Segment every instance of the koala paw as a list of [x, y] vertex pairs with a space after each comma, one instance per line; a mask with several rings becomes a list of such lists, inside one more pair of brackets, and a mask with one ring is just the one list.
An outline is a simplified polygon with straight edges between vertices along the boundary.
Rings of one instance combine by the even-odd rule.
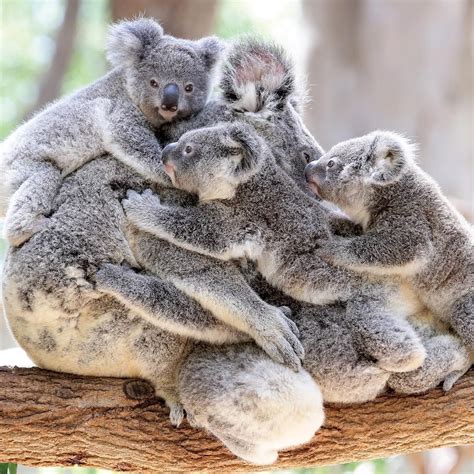
[[170, 416], [169, 414], [171, 424], [175, 427], [179, 427], [181, 424], [184, 418], [184, 409], [182, 405], [181, 404], [177, 402], [173, 402], [168, 405], [170, 409]]
[[295, 323], [284, 314], [290, 309], [286, 307], [278, 308], [273, 307], [269, 316], [259, 318], [260, 327], [256, 327], [256, 334], [253, 336], [256, 342], [273, 360], [289, 367], [295, 371], [299, 371], [301, 367], [301, 363], [304, 357], [304, 349], [298, 338], [299, 331]]
[[424, 362], [426, 355], [426, 351], [421, 343], [412, 347], [401, 347], [399, 351], [390, 353], [389, 355], [379, 357], [377, 365], [381, 368], [389, 372], [409, 372], [418, 369]]
[[5, 222], [5, 236], [11, 246], [18, 247], [27, 241], [35, 234], [43, 230], [48, 227], [49, 218], [42, 215], [26, 215], [18, 213], [13, 216]]
[[200, 426], [196, 418], [192, 413], [186, 412], [186, 418], [190, 426], [194, 428], [199, 428]]
[[150, 215], [155, 214], [162, 207], [160, 197], [149, 189], [140, 194], [130, 189], [127, 193], [127, 197], [122, 202], [125, 213], [130, 222], [139, 227], [150, 220]]

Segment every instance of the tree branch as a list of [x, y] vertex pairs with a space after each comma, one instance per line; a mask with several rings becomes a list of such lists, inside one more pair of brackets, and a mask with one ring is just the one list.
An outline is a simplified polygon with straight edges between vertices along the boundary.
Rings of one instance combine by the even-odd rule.
[[[167, 409], [154, 397], [138, 401], [127, 399], [123, 390], [124, 379], [85, 377], [51, 372], [35, 368], [2, 368], [0, 372], [0, 462], [13, 462], [33, 466], [65, 466], [72, 465], [95, 466], [113, 470], [151, 472], [215, 472], [256, 471], [258, 467], [246, 464], [233, 456], [215, 439], [201, 431], [190, 428], [186, 423], [177, 430], [169, 424]], [[366, 404], [341, 407], [327, 407], [327, 420], [324, 427], [309, 444], [281, 454], [279, 462], [273, 467], [316, 466], [342, 463], [424, 450], [436, 447], [474, 443], [474, 371], [470, 370], [448, 394], [438, 388], [422, 395], [412, 396], [386, 395]]]

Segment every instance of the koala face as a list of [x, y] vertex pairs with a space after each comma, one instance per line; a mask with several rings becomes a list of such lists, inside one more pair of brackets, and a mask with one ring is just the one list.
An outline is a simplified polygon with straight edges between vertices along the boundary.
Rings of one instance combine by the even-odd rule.
[[392, 132], [376, 131], [367, 135], [339, 143], [332, 148], [318, 160], [307, 165], [305, 171], [306, 179], [314, 193], [326, 200], [334, 203], [342, 208], [353, 207], [363, 202], [374, 188], [389, 184], [400, 177], [412, 155], [412, 149], [408, 142], [402, 137]]
[[229, 199], [233, 197], [238, 186], [256, 171], [261, 157], [262, 145], [255, 132], [244, 124], [231, 124], [199, 129], [188, 132], [182, 136], [178, 142], [167, 145], [163, 151], [162, 156], [165, 171], [171, 179], [175, 187], [199, 196], [200, 200]]
[[185, 118], [201, 110], [207, 101], [211, 86], [212, 70], [223, 47], [217, 38], [213, 37], [204, 38], [198, 41], [188, 41], [164, 35], [160, 26], [151, 19], [142, 18], [134, 21], [119, 23], [111, 28], [108, 47], [108, 58], [113, 65], [124, 67], [128, 91], [134, 101], [152, 124], [159, 127], [162, 123], [179, 118]]

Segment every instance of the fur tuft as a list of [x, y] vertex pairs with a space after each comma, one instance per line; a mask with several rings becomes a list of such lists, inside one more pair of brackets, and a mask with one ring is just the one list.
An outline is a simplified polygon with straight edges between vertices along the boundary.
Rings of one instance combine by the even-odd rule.
[[126, 20], [109, 26], [109, 31], [107, 43], [107, 58], [111, 65], [115, 67], [122, 66], [132, 66], [136, 61], [141, 59], [148, 46], [153, 45], [163, 36], [163, 29], [156, 21], [150, 18], [141, 17], [130, 21]]
[[238, 41], [231, 47], [223, 70], [220, 85], [223, 99], [237, 110], [249, 112], [260, 112], [264, 110], [281, 110], [295, 91], [295, 78], [292, 64], [281, 47], [275, 44], [254, 38], [246, 38]]
[[373, 169], [370, 178], [380, 184], [385, 184], [393, 181], [401, 175], [407, 166], [415, 161], [415, 156], [416, 146], [412, 144], [403, 136], [394, 132], [386, 131], [376, 131], [371, 133], [373, 139], [368, 159], [372, 161], [373, 165]]

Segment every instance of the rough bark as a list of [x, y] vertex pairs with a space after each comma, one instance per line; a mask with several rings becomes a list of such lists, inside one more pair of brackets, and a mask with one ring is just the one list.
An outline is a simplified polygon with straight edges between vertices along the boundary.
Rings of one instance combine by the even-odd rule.
[[197, 39], [212, 32], [219, 1], [217, 0], [111, 0], [111, 7], [112, 17], [114, 21], [125, 18], [132, 18], [140, 14], [155, 17], [162, 25], [166, 33], [182, 38]]
[[[242, 462], [233, 456], [215, 439], [203, 432], [189, 427], [186, 422], [180, 429], [173, 428], [168, 420], [166, 407], [156, 398], [146, 398], [140, 401], [127, 399], [123, 390], [125, 380], [76, 376], [51, 372], [35, 368], [27, 369], [2, 367], [0, 374], [0, 462], [13, 462], [33, 466], [65, 466], [72, 465], [95, 466], [113, 470], [149, 472], [217, 472], [256, 471], [260, 468]], [[448, 394], [439, 389], [417, 396], [385, 395], [370, 403], [341, 407], [327, 406], [327, 420], [324, 427], [309, 444], [281, 454], [280, 459], [272, 468], [299, 466], [317, 466], [342, 463], [424, 450], [436, 447], [474, 443], [474, 371], [470, 371]]]

